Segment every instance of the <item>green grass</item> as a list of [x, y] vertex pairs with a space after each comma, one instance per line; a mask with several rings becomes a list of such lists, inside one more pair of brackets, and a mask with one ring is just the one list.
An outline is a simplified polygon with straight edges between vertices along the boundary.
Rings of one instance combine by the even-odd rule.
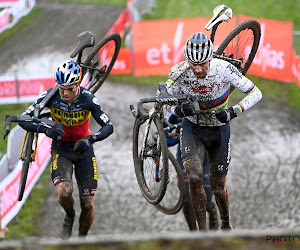
[[41, 176], [40, 178], [34, 187], [30, 195], [18, 214], [7, 226], [8, 230], [5, 235], [5, 239], [9, 240], [10, 239], [16, 239], [23, 238], [27, 236], [31, 236], [38, 235], [36, 224], [39, 217], [38, 215], [42, 206], [44, 205], [46, 197], [49, 195], [49, 191], [48, 184], [50, 179], [50, 175], [49, 166], [48, 166]]
[[[145, 16], [144, 19], [170, 19], [177, 18], [200, 17], [211, 17], [213, 13], [213, 10], [217, 5], [224, 4], [230, 7], [233, 11], [234, 15], [238, 14], [261, 18], [293, 22], [295, 31], [300, 31], [300, 0], [263, 0], [265, 1], [257, 0], [208, 0], [204, 1], [194, 0], [160, 0], [156, 2], [155, 7], [151, 14]], [[294, 37], [294, 47], [297, 54], [300, 54], [300, 35]], [[200, 31], [204, 27], [199, 27]]]
[[[0, 105], [0, 120], [2, 125], [0, 127], [0, 156], [7, 151], [7, 137], [4, 141], [3, 137], [5, 132], [5, 125], [4, 127], [5, 121], [5, 116], [8, 115], [19, 115], [25, 111], [29, 105], [30, 104], [10, 104], [6, 105]], [[16, 124], [15, 122], [13, 125], [12, 123], [12, 129]]]

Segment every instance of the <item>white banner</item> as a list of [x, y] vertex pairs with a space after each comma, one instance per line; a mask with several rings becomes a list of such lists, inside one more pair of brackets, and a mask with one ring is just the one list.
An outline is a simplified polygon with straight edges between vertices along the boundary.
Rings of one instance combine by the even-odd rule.
[[18, 202], [18, 193], [21, 173], [22, 167], [22, 161], [19, 161], [17, 165], [13, 171], [0, 183], [0, 189], [1, 201], [0, 205], [1, 217], [1, 229], [5, 228], [8, 223], [15, 217], [25, 202], [28, 196], [48, 164], [50, 159], [50, 155], [51, 139], [43, 134], [39, 134], [38, 146], [36, 154], [35, 162], [31, 163], [28, 173], [26, 185], [22, 201]]
[[4, 9], [0, 14], [0, 33], [9, 28], [10, 28], [16, 24], [22, 17], [26, 15], [31, 11], [34, 6], [36, 2], [35, 0], [21, 0], [17, 1], [13, 2], [12, 3], [9, 8]]

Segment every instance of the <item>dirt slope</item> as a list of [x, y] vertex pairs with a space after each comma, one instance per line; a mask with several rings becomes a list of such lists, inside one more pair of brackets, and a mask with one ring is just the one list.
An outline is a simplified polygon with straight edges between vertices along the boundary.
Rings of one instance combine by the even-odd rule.
[[[300, 183], [300, 149], [299, 145], [300, 137], [300, 116], [281, 104], [264, 100], [250, 110], [232, 121], [232, 159], [228, 176], [228, 188], [231, 195], [231, 206], [232, 222], [237, 231], [243, 229], [299, 229], [300, 213], [300, 198], [298, 194]], [[133, 118], [129, 110], [129, 104], [136, 104], [139, 98], [155, 94], [155, 89], [151, 87], [144, 87], [119, 83], [106, 82], [97, 93], [100, 103], [111, 119], [115, 127], [115, 133], [104, 142], [95, 143], [95, 149], [99, 171], [99, 184], [95, 199], [95, 219], [89, 235], [137, 234], [142, 233], [158, 233], [166, 231], [177, 232], [188, 231], [185, 223], [181, 212], [172, 216], [162, 214], [144, 200], [139, 190], [134, 173], [132, 159], [132, 146], [131, 141]], [[36, 25], [21, 30], [18, 36], [1, 45], [0, 59], [4, 63], [0, 64], [0, 72], [15, 70], [50, 72], [63, 60], [67, 59], [77, 41], [77, 35], [84, 30], [91, 30], [99, 39], [104, 35], [121, 12], [122, 8], [107, 5], [103, 6], [68, 3], [57, 3], [38, 1], [38, 7], [42, 8], [44, 14]], [[57, 202], [52, 183], [48, 181], [51, 194], [47, 199], [46, 206], [42, 209], [37, 227], [39, 236], [52, 237], [58, 237], [64, 214]], [[78, 193], [75, 187], [76, 207], [77, 211], [73, 235], [77, 237], [79, 212]]]

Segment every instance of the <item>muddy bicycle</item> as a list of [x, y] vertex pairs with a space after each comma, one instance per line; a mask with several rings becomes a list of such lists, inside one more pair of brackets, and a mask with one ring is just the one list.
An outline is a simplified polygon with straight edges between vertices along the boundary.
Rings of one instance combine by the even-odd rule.
[[[164, 136], [163, 125], [164, 107], [167, 105], [180, 105], [185, 102], [193, 102], [196, 114], [201, 112], [197, 103], [191, 96], [175, 96], [166, 94], [166, 90], [163, 90], [165, 83], [159, 83], [158, 87], [157, 96], [146, 98], [141, 98], [137, 105], [137, 110], [133, 105], [129, 106], [135, 118], [133, 130], [133, 154], [134, 166], [137, 180], [143, 196], [150, 203], [159, 206], [159, 210], [168, 214], [177, 211], [181, 201], [181, 195], [177, 195], [167, 201], [163, 199], [168, 185], [168, 183], [174, 182], [168, 174], [169, 168], [169, 163], [168, 156], [166, 139]], [[234, 65], [244, 76], [250, 67], [258, 49], [261, 33], [260, 25], [255, 19], [248, 19], [236, 26], [225, 38], [218, 48], [214, 53], [214, 57], [227, 61]], [[213, 12], [214, 15], [205, 27], [206, 31], [212, 29], [210, 38], [213, 43], [217, 28], [224, 21], [228, 22], [232, 17], [232, 10], [223, 4], [215, 8]], [[150, 109], [143, 106], [144, 103], [154, 103], [154, 107]], [[155, 131], [156, 136], [153, 138], [151, 131]], [[183, 186], [178, 181], [178, 187]], [[155, 144], [154, 150], [150, 147]], [[230, 93], [235, 89], [232, 87]], [[178, 192], [182, 192], [181, 187]], [[178, 176], [174, 177], [177, 181]]]
[[[95, 35], [88, 31], [78, 34], [78, 42], [70, 57], [73, 58], [77, 56], [76, 62], [82, 67], [82, 79], [81, 86], [94, 93], [100, 88], [110, 72], [117, 58], [121, 44], [121, 36], [117, 33], [112, 33], [105, 36], [95, 45]], [[44, 98], [40, 103], [34, 106], [33, 116], [26, 115], [6, 116], [5, 125], [5, 133], [4, 138], [9, 134], [12, 122], [35, 122], [42, 125], [52, 127], [62, 131], [62, 124], [59, 124], [49, 119], [50, 115], [50, 112], [44, 110], [45, 106], [58, 91], [58, 85], [56, 85]], [[23, 161], [18, 194], [18, 201], [22, 200], [26, 184], [27, 177], [30, 164], [34, 161], [37, 148], [38, 133], [32, 132], [26, 132], [24, 138], [19, 159]], [[82, 61], [84, 50], [89, 47], [92, 47], [91, 51], [87, 54], [86, 58]], [[60, 141], [61, 137], [56, 139]]]

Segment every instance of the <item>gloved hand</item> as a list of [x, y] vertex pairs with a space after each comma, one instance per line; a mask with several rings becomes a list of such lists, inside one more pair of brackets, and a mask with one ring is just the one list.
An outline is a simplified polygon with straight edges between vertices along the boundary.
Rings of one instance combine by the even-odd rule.
[[192, 103], [184, 103], [184, 104], [177, 106], [176, 105], [175, 111], [176, 115], [184, 117], [182, 116], [191, 116], [195, 115], [194, 107]]
[[217, 119], [221, 122], [224, 123], [226, 123], [232, 119], [236, 117], [237, 117], [237, 115], [234, 111], [232, 107], [228, 108], [230, 109], [221, 109], [217, 110], [215, 114]]
[[93, 142], [94, 144], [94, 140], [92, 136], [90, 135], [88, 136], [83, 138], [77, 141], [74, 146], [74, 151], [81, 153], [79, 154], [84, 154], [88, 149]]
[[58, 137], [61, 137], [61, 139], [64, 135], [64, 131], [53, 128], [49, 128], [47, 127], [41, 126], [38, 131], [39, 132], [45, 133], [46, 135], [47, 136], [53, 139], [53, 140], [57, 140]]

